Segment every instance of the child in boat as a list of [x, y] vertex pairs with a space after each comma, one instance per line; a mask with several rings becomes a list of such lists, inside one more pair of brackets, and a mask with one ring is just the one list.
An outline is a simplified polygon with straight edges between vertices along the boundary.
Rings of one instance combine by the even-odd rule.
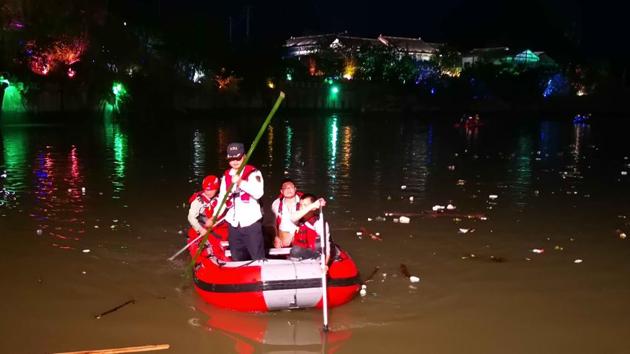
[[326, 264], [329, 260], [331, 243], [328, 223], [324, 223], [319, 209], [326, 205], [326, 201], [322, 198], [318, 199], [312, 194], [305, 194], [301, 197], [300, 204], [300, 209], [293, 215], [292, 219], [298, 226], [293, 238], [293, 242], [289, 257], [301, 259], [308, 259], [320, 257], [321, 247], [321, 236], [325, 235]]
[[293, 239], [294, 234], [297, 229], [297, 225], [293, 222], [292, 217], [300, 208], [300, 199], [303, 194], [297, 191], [295, 184], [291, 179], [285, 179], [281, 185], [280, 194], [277, 199], [273, 201], [271, 208], [276, 218], [275, 226], [276, 234], [274, 241], [274, 247], [277, 248], [286, 247], [290, 246]]

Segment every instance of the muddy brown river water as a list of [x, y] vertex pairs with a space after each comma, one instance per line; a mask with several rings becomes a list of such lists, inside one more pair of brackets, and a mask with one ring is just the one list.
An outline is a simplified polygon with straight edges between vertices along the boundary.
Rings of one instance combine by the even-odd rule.
[[[274, 119], [251, 159], [263, 172], [265, 183], [265, 224], [272, 224], [270, 206], [284, 177], [293, 177], [299, 188], [328, 198], [326, 211], [335, 241], [349, 251], [365, 277], [380, 267], [367, 286], [367, 295], [330, 311], [331, 334], [321, 337], [321, 314], [317, 309], [254, 314], [221, 310], [201, 302], [184, 272], [189, 259], [186, 253], [174, 262], [165, 260], [183, 246], [188, 198], [207, 174], [218, 174], [225, 166], [225, 146], [232, 141], [251, 142], [264, 115], [214, 116], [142, 126], [105, 121], [42, 124], [18, 123], [0, 125], [0, 252], [0, 353], [46, 353], [167, 343], [174, 353], [630, 353], [630, 240], [624, 237], [630, 230], [630, 148], [627, 142], [629, 119], [593, 117], [587, 124], [573, 124], [571, 116], [513, 118], [508, 115], [484, 119], [484, 125], [472, 129], [454, 128], [454, 119], [425, 116], [364, 116], [325, 113], [300, 115], [283, 113]], [[413, 284], [399, 272], [401, 263], [421, 281]], [[130, 300], [134, 302], [100, 318], [95, 316]], [[432, 207], [451, 204], [457, 209], [434, 213]], [[410, 218], [408, 225], [395, 222], [401, 214]]]

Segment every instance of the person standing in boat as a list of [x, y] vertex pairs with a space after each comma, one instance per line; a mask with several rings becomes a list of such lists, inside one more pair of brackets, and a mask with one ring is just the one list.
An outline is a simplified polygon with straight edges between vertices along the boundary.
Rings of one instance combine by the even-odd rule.
[[326, 205], [326, 201], [322, 198], [318, 199], [312, 194], [307, 193], [302, 196], [300, 202], [300, 209], [294, 214], [292, 219], [298, 226], [295, 232], [293, 240], [293, 245], [290, 252], [290, 257], [302, 259], [320, 258], [321, 246], [321, 237], [325, 235], [326, 264], [328, 264], [331, 252], [331, 241], [328, 223], [324, 224], [323, 219], [320, 214], [319, 209]]
[[287, 247], [291, 245], [297, 226], [292, 219], [293, 215], [300, 209], [300, 199], [303, 193], [297, 191], [295, 184], [291, 179], [285, 179], [281, 185], [280, 194], [277, 199], [272, 202], [271, 209], [276, 217], [275, 224], [276, 235], [274, 241], [274, 247], [277, 248]]
[[[201, 234], [205, 234], [208, 230], [212, 228], [212, 218], [218, 203], [218, 199], [216, 195], [219, 189], [219, 179], [213, 175], [209, 175], [202, 180], [202, 190], [193, 194], [189, 199], [190, 208], [188, 214], [188, 220], [192, 229], [189, 233], [193, 232], [197, 234], [193, 238]], [[224, 222], [220, 222], [213, 230], [216, 234], [224, 238], [227, 236], [227, 226]]]
[[[256, 260], [265, 258], [264, 243], [261, 220], [262, 216], [261, 208], [258, 200], [264, 195], [264, 185], [261, 172], [251, 165], [245, 165], [240, 175], [235, 175], [245, 160], [245, 151], [243, 143], [230, 143], [227, 148], [227, 157], [230, 168], [225, 171], [220, 184], [219, 200], [223, 200], [224, 196], [228, 194], [228, 200], [226, 204], [227, 211], [225, 219], [228, 223], [228, 233], [229, 247], [233, 261]], [[228, 192], [227, 188], [233, 183], [232, 187]]]

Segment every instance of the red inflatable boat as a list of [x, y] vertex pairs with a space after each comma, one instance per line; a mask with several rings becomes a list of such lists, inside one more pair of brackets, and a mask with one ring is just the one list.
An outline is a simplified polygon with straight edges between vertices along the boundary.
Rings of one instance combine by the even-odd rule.
[[[321, 265], [319, 259], [296, 260], [288, 258], [284, 259], [270, 259], [254, 261], [230, 261], [227, 243], [220, 234], [208, 238], [210, 246], [203, 250], [193, 270], [194, 288], [205, 301], [216, 306], [236, 310], [253, 312], [316, 307], [322, 307], [322, 296]], [[360, 289], [359, 272], [354, 262], [348, 254], [337, 247], [336, 255], [329, 267], [327, 283], [328, 306], [333, 307], [349, 302]], [[270, 255], [280, 257], [288, 255], [288, 248], [270, 249]], [[191, 254], [196, 253], [197, 247], [191, 247]], [[189, 238], [194, 235], [194, 231], [189, 234]]]

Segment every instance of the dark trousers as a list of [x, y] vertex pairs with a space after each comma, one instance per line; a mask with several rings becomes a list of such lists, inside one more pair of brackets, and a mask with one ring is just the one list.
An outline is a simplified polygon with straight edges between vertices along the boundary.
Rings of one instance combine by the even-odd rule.
[[252, 259], [256, 260], [265, 258], [264, 242], [261, 222], [259, 221], [249, 226], [243, 227], [234, 227], [229, 224], [229, 234], [228, 238], [229, 242], [229, 247], [231, 254], [232, 261], [243, 261]]

